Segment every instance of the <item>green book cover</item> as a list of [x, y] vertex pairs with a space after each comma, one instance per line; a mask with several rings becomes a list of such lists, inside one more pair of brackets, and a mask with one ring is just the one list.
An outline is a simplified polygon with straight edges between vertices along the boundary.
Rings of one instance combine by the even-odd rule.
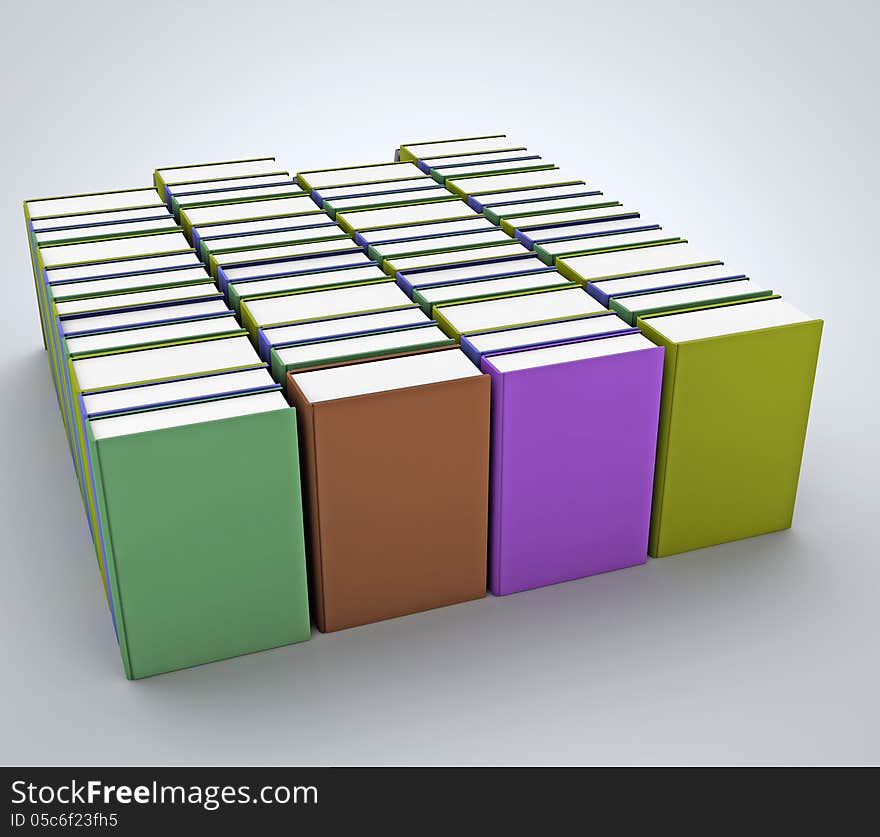
[[[819, 319], [676, 342], [663, 335], [663, 314], [638, 319], [638, 326], [652, 342], [665, 347], [665, 356], [649, 550], [650, 555], [658, 557], [787, 528], [791, 523], [823, 324]], [[769, 304], [768, 299], [713, 307], [720, 308]]]
[[[85, 509], [93, 536], [98, 529], [97, 506], [93, 483], [89, 476], [89, 465], [86, 421], [80, 407], [80, 396], [82, 392], [76, 373], [75, 362], [87, 358], [121, 354], [140, 351], [143, 347], [135, 346], [126, 346], [120, 349], [84, 354], [76, 358], [65, 355], [63, 359], [65, 369], [63, 390], [65, 403], [65, 413], [72, 453]], [[150, 346], [150, 348], [158, 348], [165, 345], [172, 346], [226, 339], [237, 334], [247, 334], [243, 329], [233, 334], [223, 333]], [[125, 381], [125, 386], [149, 382], [145, 380]], [[207, 369], [205, 373], [213, 371], [227, 371], [220, 369]], [[104, 570], [99, 552], [102, 578]], [[96, 549], [100, 545], [96, 542]]]
[[288, 408], [106, 438], [89, 438], [106, 558], [125, 676], [134, 679], [305, 640], [310, 636], [295, 409]]

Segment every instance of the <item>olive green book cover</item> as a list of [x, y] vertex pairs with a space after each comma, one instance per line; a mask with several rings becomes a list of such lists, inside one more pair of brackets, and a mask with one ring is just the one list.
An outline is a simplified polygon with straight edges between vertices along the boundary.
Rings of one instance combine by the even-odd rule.
[[89, 438], [109, 582], [111, 588], [121, 655], [127, 678], [133, 679], [306, 640], [310, 633], [295, 409], [284, 409], [102, 439]]
[[[792, 519], [823, 324], [820, 319], [674, 343], [660, 332], [662, 314], [638, 319], [638, 326], [649, 339], [665, 348], [665, 357], [649, 548], [649, 554], [658, 557], [788, 528]], [[758, 301], [732, 304], [762, 304]]]

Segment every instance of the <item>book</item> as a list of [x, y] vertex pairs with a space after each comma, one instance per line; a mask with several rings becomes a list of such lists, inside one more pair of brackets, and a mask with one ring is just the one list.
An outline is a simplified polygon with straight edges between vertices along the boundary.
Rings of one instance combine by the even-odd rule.
[[408, 296], [393, 282], [389, 280], [368, 284], [316, 291], [306, 291], [277, 296], [244, 300], [241, 304], [241, 321], [256, 343], [258, 329], [267, 327], [339, 316], [375, 312], [383, 309], [407, 306], [412, 303]]
[[434, 286], [415, 288], [412, 297], [428, 315], [435, 305], [442, 305], [459, 301], [492, 298], [534, 290], [571, 287], [572, 283], [554, 271], [530, 273], [459, 283], [446, 283]]
[[439, 185], [430, 177], [416, 178], [411, 177], [406, 179], [389, 180], [351, 185], [330, 186], [312, 190], [311, 194], [314, 201], [324, 209], [324, 202], [357, 197], [407, 193], [425, 190], [435, 193]]
[[[304, 489], [308, 519], [307, 536], [315, 619], [320, 631], [332, 631], [483, 597], [486, 587], [490, 395], [489, 380], [456, 348], [288, 374], [288, 397], [297, 410], [303, 456]], [[425, 509], [443, 509], [442, 525], [425, 525]]]
[[258, 352], [261, 358], [268, 361], [272, 348], [300, 345], [308, 342], [336, 337], [347, 337], [393, 329], [421, 325], [431, 322], [415, 303], [395, 308], [384, 309], [367, 314], [339, 315], [290, 324], [259, 329], [257, 342]]
[[322, 203], [322, 208], [334, 221], [338, 213], [426, 203], [431, 203], [448, 200], [449, 192], [435, 182], [431, 188], [422, 188], [409, 191], [400, 191], [326, 199]]
[[472, 212], [469, 216], [451, 221], [444, 221], [412, 224], [408, 225], [377, 228], [356, 232], [353, 239], [368, 252], [371, 247], [385, 244], [452, 235], [464, 235], [476, 232], [495, 232], [498, 228], [487, 219]]
[[524, 148], [508, 138], [506, 134], [493, 134], [472, 137], [437, 140], [400, 144], [397, 155], [401, 161], [415, 162], [439, 156], [462, 155], [472, 153], [482, 153], [513, 148]]
[[694, 285], [680, 288], [642, 293], [626, 294], [613, 297], [610, 301], [610, 307], [628, 322], [634, 325], [638, 317], [656, 313], [683, 309], [730, 300], [749, 299], [773, 295], [772, 291], [762, 288], [748, 278], [742, 278]]
[[73, 357], [94, 353], [127, 348], [134, 346], [145, 347], [152, 345], [169, 344], [184, 339], [222, 334], [241, 333], [240, 327], [233, 313], [227, 310], [199, 318], [193, 318], [171, 323], [153, 324], [135, 328], [126, 328], [87, 334], [67, 336], [65, 341], [67, 357]]
[[608, 311], [578, 287], [566, 288], [517, 294], [495, 299], [455, 303], [436, 306], [433, 310], [433, 317], [448, 335], [458, 338], [467, 334], [513, 326], [521, 326], [594, 314], [604, 314]]
[[194, 267], [204, 267], [191, 248], [185, 251], [155, 256], [147, 255], [142, 257], [117, 259], [103, 262], [98, 262], [45, 269], [43, 273], [45, 285], [54, 285], [59, 283], [89, 279], [98, 279]]
[[638, 330], [633, 328], [612, 312], [606, 312], [560, 320], [551, 320], [533, 325], [508, 327], [487, 331], [474, 332], [461, 336], [461, 348], [472, 361], [479, 366], [483, 355], [494, 352], [534, 348], [553, 343], [557, 344], [575, 341], [590, 337], [610, 335], [616, 333], [633, 333]]
[[[115, 624], [126, 677], [134, 679], [305, 640], [310, 636], [295, 414], [278, 392], [266, 392], [87, 420], [86, 431], [109, 579], [115, 606]], [[255, 492], [242, 475], [258, 480], [260, 490]], [[222, 509], [234, 509], [234, 516], [223, 518]]]
[[272, 348], [283, 348], [343, 337], [352, 337], [414, 327], [433, 323], [414, 302], [404, 305], [355, 314], [339, 314], [262, 328], [258, 329], [258, 350], [261, 356], [270, 357]]
[[246, 260], [252, 252], [258, 258], [261, 251], [275, 247], [312, 244], [320, 242], [341, 243], [344, 239], [351, 243], [351, 239], [341, 234], [341, 230], [333, 224], [262, 233], [202, 239], [200, 250], [202, 257], [212, 276], [216, 276], [220, 266]]
[[219, 203], [194, 207], [180, 212], [180, 222], [186, 235], [195, 247], [195, 240], [192, 230], [204, 226], [215, 227], [215, 225], [234, 223], [287, 216], [295, 216], [307, 224], [309, 218], [322, 219], [322, 213], [308, 195], [303, 194], [291, 197], [267, 198], [252, 201]]
[[[71, 405], [67, 394], [68, 387], [66, 383], [67, 373], [64, 342], [74, 323], [80, 323], [91, 316], [116, 309], [147, 307], [163, 304], [202, 301], [218, 302], [221, 298], [215, 285], [204, 275], [202, 280], [167, 286], [150, 290], [68, 297], [54, 299], [55, 286], [47, 286], [47, 313], [45, 321], [49, 364], [64, 424], [70, 437]], [[86, 327], [79, 325], [79, 331]]]
[[155, 209], [164, 205], [154, 189], [135, 187], [127, 189], [119, 189], [103, 192], [85, 192], [74, 195], [64, 195], [47, 198], [30, 198], [24, 201], [25, 216], [30, 224], [34, 224], [39, 220], [71, 218], [81, 215], [99, 212], [121, 212], [134, 211], [136, 219], [142, 217], [141, 211], [147, 209]]
[[175, 218], [180, 218], [180, 213], [184, 211], [188, 212], [194, 208], [219, 204], [248, 202], [258, 200], [287, 197], [308, 196], [299, 186], [296, 182], [289, 178], [286, 182], [276, 183], [272, 185], [246, 186], [233, 185], [213, 190], [205, 190], [171, 197], [171, 209]]
[[426, 286], [500, 277], [518, 273], [555, 272], [552, 268], [545, 265], [533, 254], [523, 249], [523, 255], [509, 255], [503, 258], [491, 259], [486, 258], [470, 262], [412, 269], [397, 274], [397, 283], [410, 295], [414, 289]]
[[297, 273], [272, 278], [232, 282], [227, 286], [229, 303], [236, 312], [240, 311], [242, 301], [252, 298], [306, 290], [314, 290], [377, 282], [387, 280], [387, 276], [375, 265], [353, 267]]
[[368, 246], [367, 251], [369, 257], [381, 263], [391, 259], [435, 253], [442, 253], [454, 251], [466, 251], [472, 248], [512, 244], [511, 237], [496, 228], [477, 231], [394, 241]]
[[536, 244], [550, 241], [587, 234], [606, 225], [615, 223], [619, 225], [628, 220], [633, 227], [641, 223], [651, 224], [640, 219], [640, 213], [628, 209], [619, 205], [607, 206], [539, 214], [525, 217], [531, 222], [526, 226], [512, 226], [510, 221], [502, 221], [502, 228], [532, 250]]
[[[438, 183], [445, 184], [447, 180], [479, 175], [502, 174], [551, 168], [550, 164], [538, 155], [525, 155], [521, 152], [512, 152], [510, 156], [499, 159], [491, 153], [469, 157], [462, 157], [448, 158], [453, 162], [449, 162], [442, 158], [436, 159], [428, 167], [428, 172]], [[512, 156], [516, 154], [521, 156]]]
[[658, 557], [790, 527], [792, 519], [823, 323], [777, 297], [639, 318], [638, 325], [646, 337], [666, 349], [649, 553]]
[[485, 151], [467, 151], [463, 153], [447, 153], [432, 154], [418, 160], [416, 164], [422, 171], [431, 174], [438, 168], [449, 166], [468, 165], [481, 166], [486, 163], [539, 159], [540, 155], [530, 152], [526, 147], [507, 147], [500, 149]]
[[213, 254], [209, 261], [213, 275], [219, 278], [219, 269], [227, 271], [231, 268], [250, 265], [270, 264], [305, 257], [314, 257], [342, 253], [364, 255], [362, 250], [349, 236], [338, 234], [331, 237], [321, 236], [315, 240], [297, 241], [291, 243], [229, 251]]
[[301, 171], [296, 175], [298, 181], [306, 191], [312, 192], [331, 187], [348, 186], [404, 180], [423, 181], [427, 176], [411, 163], [383, 162], [384, 163], [366, 164], [332, 168]]
[[71, 379], [71, 359], [94, 353], [120, 351], [149, 344], [163, 344], [183, 341], [197, 337], [238, 334], [242, 332], [220, 299], [213, 297], [196, 298], [177, 303], [165, 304], [152, 308], [141, 308], [108, 310], [59, 318], [57, 330], [57, 354], [54, 361], [57, 377], [59, 406], [68, 440], [72, 460], [83, 496], [84, 503], [88, 504], [83, 481], [85, 472], [82, 449], [77, 432], [78, 411], [74, 384]]
[[698, 267], [673, 268], [655, 273], [644, 273], [608, 279], [590, 280], [584, 286], [588, 293], [606, 307], [610, 307], [612, 297], [677, 288], [730, 279], [748, 278], [744, 274], [722, 263], [717, 263]]
[[99, 512], [94, 483], [90, 475], [86, 417], [82, 410], [80, 396], [90, 390], [113, 388], [228, 369], [252, 368], [257, 361], [246, 337], [237, 334], [195, 338], [191, 341], [164, 346], [143, 348], [134, 347], [81, 356], [67, 359], [66, 394], [70, 405], [69, 432], [74, 463], [105, 589], [112, 609], [112, 599], [106, 573], [106, 559], [99, 533]]
[[38, 251], [40, 267], [44, 270], [66, 266], [104, 262], [166, 254], [189, 253], [192, 248], [180, 231], [173, 232], [158, 232], [121, 238], [106, 238], [94, 241], [79, 242], [70, 244], [50, 244], [39, 246]]
[[[248, 221], [203, 225], [192, 230], [193, 247], [206, 264], [210, 264], [210, 254], [227, 246], [234, 248], [239, 241], [245, 242], [243, 246], [252, 246], [244, 239], [273, 235], [282, 236], [281, 241], [267, 239], [268, 244], [287, 243], [288, 237], [301, 235], [317, 237], [338, 235], [340, 231], [339, 227], [322, 214], [308, 214], [302, 215], [288, 215]], [[254, 246], [259, 245], [259, 241], [253, 241]]]
[[572, 281], [585, 285], [596, 280], [660, 272], [681, 268], [714, 265], [721, 264], [721, 260], [706, 257], [687, 242], [674, 242], [665, 244], [628, 250], [561, 257], [556, 259], [555, 264], [557, 270]]
[[54, 301], [137, 291], [153, 290], [176, 285], [196, 284], [205, 281], [209, 278], [202, 266], [194, 266], [162, 271], [151, 271], [110, 276], [94, 279], [85, 279], [54, 283], [48, 286], [47, 291]]
[[467, 203], [494, 223], [508, 230], [516, 228], [518, 217], [527, 220], [527, 216], [540, 215], [602, 207], [616, 206], [620, 203], [612, 199], [596, 187], [584, 184], [576, 184], [567, 186], [552, 186], [469, 197]]
[[498, 596], [644, 563], [646, 559], [664, 351], [638, 333], [627, 333], [521, 350], [483, 355], [481, 368], [492, 377], [491, 519], [489, 557], [489, 589]]
[[187, 298], [149, 302], [140, 305], [120, 306], [65, 315], [58, 317], [58, 330], [65, 339], [81, 335], [176, 322], [180, 320], [218, 315], [231, 313], [220, 295], [207, 293], [202, 295], [195, 294]]
[[[534, 251], [543, 262], [550, 265], [555, 264], [557, 258], [569, 258], [590, 254], [621, 250], [629, 252], [637, 248], [662, 244], [680, 243], [687, 240], [663, 230], [659, 225], [633, 227], [629, 222], [624, 222], [620, 229], [599, 231], [578, 237], [547, 241], [535, 245]], [[630, 229], [624, 229], [629, 224]]]
[[54, 318], [50, 288], [54, 283], [82, 278], [100, 278], [104, 276], [177, 266], [192, 266], [198, 262], [180, 231], [143, 234], [120, 238], [113, 237], [67, 244], [47, 244], [33, 247], [32, 254], [37, 298], [45, 344], [49, 353], [50, 369], [53, 364], [55, 355], [52, 330]]
[[84, 413], [90, 419], [121, 413], [129, 410], [170, 406], [226, 396], [265, 391], [279, 391], [278, 387], [264, 363], [249, 369], [215, 373], [148, 384], [128, 386], [95, 391], [82, 395], [81, 400]]
[[434, 222], [443, 222], [473, 218], [477, 213], [456, 197], [450, 196], [447, 200], [369, 210], [356, 210], [337, 213], [336, 222], [347, 232], [351, 234], [377, 228], [397, 227]]
[[560, 186], [582, 184], [584, 181], [567, 173], [556, 167], [539, 169], [539, 170], [493, 175], [460, 176], [446, 180], [445, 187], [454, 193], [464, 198], [474, 195], [481, 195], [548, 186]]
[[274, 348], [270, 351], [272, 376], [279, 383], [285, 382], [287, 372], [298, 370], [319, 365], [336, 364], [381, 356], [404, 354], [427, 348], [446, 348], [456, 346], [456, 341], [449, 337], [432, 322], [428, 321], [424, 324], [402, 329], [390, 329], [353, 336], [337, 336], [327, 339]]
[[[168, 203], [173, 208], [175, 200], [203, 193], [214, 192], [229, 189], [249, 189], [253, 187], [268, 187], [282, 185], [288, 185], [293, 179], [289, 172], [285, 171], [260, 175], [235, 177], [224, 179], [199, 180], [174, 183], [166, 188], [166, 193], [169, 197]], [[297, 191], [303, 191], [297, 184]]]
[[333, 253], [310, 256], [306, 255], [289, 259], [261, 264], [237, 265], [218, 269], [217, 284], [225, 294], [231, 283], [241, 284], [246, 282], [314, 272], [321, 270], [329, 270], [347, 267], [378, 267], [375, 263], [368, 259], [358, 247]]
[[[235, 373], [222, 373], [182, 379], [143, 386], [135, 385], [99, 391], [79, 396], [78, 413], [85, 425], [89, 419], [114, 415], [138, 409], [148, 409], [210, 399], [226, 395], [280, 389], [273, 382], [264, 365], [260, 365]], [[112, 592], [108, 584], [104, 545], [101, 535], [101, 527], [94, 501], [95, 476], [90, 472], [91, 461], [86, 450], [85, 461], [86, 484], [82, 486], [84, 498], [93, 501], [91, 506], [87, 504], [87, 518], [94, 541], [102, 582], [113, 622], [116, 629], [116, 615]], [[93, 512], [97, 523], [96, 528], [92, 521]], [[254, 378], [259, 373], [261, 377]]]
[[34, 230], [33, 241], [38, 249], [46, 245], [72, 244], [105, 239], [161, 232], [168, 233], [176, 232], [178, 227], [170, 213], [165, 210], [165, 216], [125, 221], [115, 221], [107, 223], [90, 223], [75, 227], [66, 226], [61, 228]]
[[190, 184], [201, 181], [213, 181], [252, 177], [267, 174], [287, 174], [273, 156], [247, 159], [162, 167], [154, 170], [154, 187], [165, 202], [170, 203], [170, 187], [183, 183]]
[[395, 256], [385, 260], [383, 266], [389, 275], [396, 276], [402, 273], [409, 274], [415, 271], [452, 265], [472, 264], [477, 262], [492, 261], [529, 255], [529, 251], [521, 244], [507, 237], [507, 241], [465, 249], [457, 249], [410, 256]]

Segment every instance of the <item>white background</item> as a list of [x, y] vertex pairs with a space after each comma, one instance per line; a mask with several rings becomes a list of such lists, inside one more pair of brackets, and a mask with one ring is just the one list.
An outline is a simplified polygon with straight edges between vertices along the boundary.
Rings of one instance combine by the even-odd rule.
[[[356, 763], [875, 763], [880, 760], [877, 382], [877, 111], [877, 3], [529, 3], [148, 3], [6, 4], [0, 38], [2, 85], [2, 377], [0, 649], [0, 760], [10, 764]], [[308, 643], [134, 683], [124, 680], [41, 344], [21, 209], [24, 198], [149, 184], [153, 166], [271, 154], [295, 169], [389, 160], [399, 142], [503, 131], [589, 181], [827, 322], [793, 530], [663, 560], [632, 570], [314, 638]], [[443, 510], [425, 509], [426, 533]]]

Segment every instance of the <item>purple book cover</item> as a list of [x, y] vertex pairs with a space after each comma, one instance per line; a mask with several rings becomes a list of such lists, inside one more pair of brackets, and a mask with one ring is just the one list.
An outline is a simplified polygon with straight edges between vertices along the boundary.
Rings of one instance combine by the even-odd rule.
[[482, 370], [492, 376], [492, 422], [489, 587], [495, 595], [503, 595], [639, 564], [646, 563], [663, 364], [663, 347], [650, 348], [502, 373], [493, 364], [493, 357], [482, 358]]

